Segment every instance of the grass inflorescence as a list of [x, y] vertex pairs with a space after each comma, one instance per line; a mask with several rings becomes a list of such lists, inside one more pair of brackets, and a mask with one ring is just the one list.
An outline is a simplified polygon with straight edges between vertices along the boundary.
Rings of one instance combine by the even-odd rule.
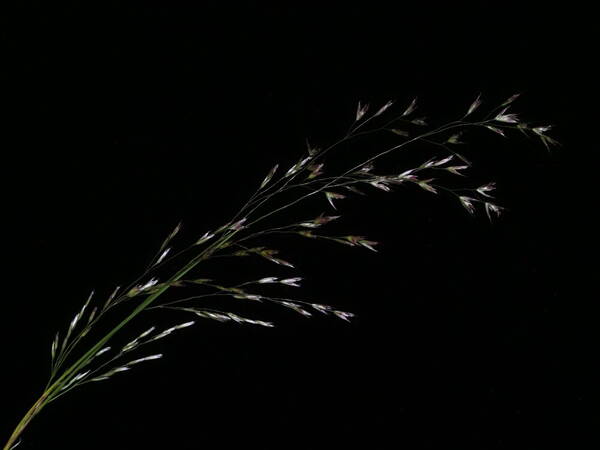
[[[312, 240], [324, 240], [376, 252], [380, 243], [361, 235], [328, 233], [328, 223], [343, 220], [341, 210], [344, 202], [372, 191], [390, 192], [407, 185], [413, 185], [431, 194], [447, 194], [471, 215], [483, 211], [491, 221], [505, 211], [494, 199], [495, 182], [472, 187], [451, 188], [444, 181], [446, 176], [464, 178], [471, 167], [471, 162], [456, 150], [469, 130], [480, 128], [507, 138], [508, 131], [517, 130], [528, 136], [539, 138], [547, 148], [559, 144], [547, 134], [551, 127], [547, 125], [531, 125], [509, 110], [517, 97], [517, 93], [479, 118], [482, 104], [481, 94], [473, 101], [461, 118], [433, 127], [425, 118], [414, 114], [419, 109], [416, 99], [393, 115], [394, 102], [388, 101], [370, 114], [371, 106], [359, 102], [354, 119], [344, 136], [324, 149], [308, 145], [304, 154], [290, 167], [282, 169], [276, 163], [268, 172], [250, 198], [230, 220], [215, 229], [202, 232], [187, 245], [174, 245], [182, 227], [179, 223], [162, 243], [155, 256], [141, 275], [128, 286], [118, 287], [103, 299], [91, 292], [64, 332], [56, 334], [50, 346], [51, 359], [50, 376], [43, 393], [18, 424], [3, 450], [16, 448], [24, 429], [44, 407], [73, 390], [86, 384], [105, 381], [140, 364], [160, 359], [162, 354], [132, 355], [177, 331], [195, 325], [198, 318], [224, 322], [270, 327], [275, 326], [274, 322], [206, 306], [205, 300], [224, 297], [279, 306], [305, 317], [321, 314], [350, 322], [354, 314], [323, 303], [297, 297], [293, 291], [301, 286], [302, 279], [295, 271], [295, 264], [278, 248], [273, 248], [268, 241], [269, 236], [279, 234], [295, 235]], [[237, 258], [260, 258], [289, 272], [286, 276], [266, 274], [258, 278], [231, 284], [199, 276], [198, 268], [208, 261], [220, 257]], [[344, 169], [329, 172], [326, 158], [331, 152], [360, 137], [371, 136], [378, 133], [385, 133], [394, 138], [394, 143], [358, 160], [343, 160]], [[147, 311], [178, 312], [186, 317], [180, 323], [163, 329], [151, 326], [122, 346], [109, 345], [116, 333], [128, 331], [127, 326], [141, 313]], [[416, 166], [394, 170], [378, 170], [377, 164], [386, 156], [417, 143], [430, 145], [437, 153]], [[290, 208], [301, 208], [310, 201], [330, 210], [294, 222], [288, 219]], [[97, 330], [110, 312], [119, 322], [98, 338], [90, 339], [90, 333]], [[166, 300], [163, 294], [177, 288], [193, 289], [193, 294]], [[281, 296], [265, 286], [276, 285], [291, 293]]]

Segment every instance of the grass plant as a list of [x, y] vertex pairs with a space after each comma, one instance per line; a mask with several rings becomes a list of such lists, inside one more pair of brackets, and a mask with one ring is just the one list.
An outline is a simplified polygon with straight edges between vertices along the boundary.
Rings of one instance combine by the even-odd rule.
[[[272, 247], [268, 237], [281, 234], [294, 235], [310, 240], [325, 240], [377, 253], [378, 242], [357, 234], [333, 234], [327, 231], [331, 222], [342, 220], [341, 207], [352, 197], [413, 186], [432, 194], [445, 194], [472, 215], [482, 212], [492, 221], [505, 211], [494, 199], [495, 184], [491, 182], [473, 187], [450, 188], [445, 179], [453, 176], [465, 180], [472, 163], [458, 151], [464, 137], [477, 128], [504, 137], [516, 130], [529, 137], [538, 138], [547, 148], [559, 144], [547, 134], [551, 127], [546, 125], [531, 125], [509, 110], [519, 95], [515, 94], [497, 106], [483, 112], [481, 96], [477, 97], [458, 119], [431, 127], [420, 114], [416, 99], [393, 113], [397, 106], [392, 100], [376, 108], [360, 102], [346, 135], [323, 149], [308, 144], [305, 152], [292, 166], [282, 168], [277, 164], [268, 171], [256, 190], [234, 216], [218, 228], [200, 233], [186, 245], [177, 244], [182, 225], [177, 225], [164, 241], [143, 273], [128, 286], [118, 287], [104, 298], [91, 293], [64, 331], [57, 333], [50, 346], [51, 360], [50, 377], [39, 398], [20, 420], [3, 448], [11, 450], [19, 445], [22, 434], [30, 423], [46, 406], [70, 392], [87, 384], [106, 381], [141, 364], [160, 359], [163, 354], [151, 352], [152, 343], [196, 324], [198, 318], [273, 328], [273, 322], [226, 310], [206, 307], [206, 300], [230, 297], [244, 301], [277, 305], [307, 317], [322, 314], [350, 322], [354, 314], [323, 303], [298, 298], [293, 292], [299, 288], [302, 281], [281, 249]], [[243, 258], [260, 258], [290, 272], [284, 276], [274, 276], [268, 273], [261, 277], [232, 284], [201, 277], [203, 264], [220, 257]], [[184, 320], [163, 330], [152, 326], [123, 345], [114, 345], [116, 335], [126, 336], [133, 321], [142, 313], [153, 310], [164, 314], [175, 312], [184, 315]], [[387, 157], [418, 144], [426, 144], [434, 155], [413, 167], [388, 168]], [[390, 145], [354, 160], [338, 151], [349, 144], [373, 149], [369, 139], [382, 134], [394, 141]], [[322, 209], [322, 213], [297, 220], [289, 219], [308, 210], [309, 203]], [[165, 294], [180, 288], [194, 294], [166, 300]], [[109, 316], [118, 318], [115, 325], [101, 333], [97, 331]], [[341, 158], [333, 166], [343, 168], [330, 170], [327, 159], [335, 156]], [[272, 294], [281, 290], [290, 294]]]

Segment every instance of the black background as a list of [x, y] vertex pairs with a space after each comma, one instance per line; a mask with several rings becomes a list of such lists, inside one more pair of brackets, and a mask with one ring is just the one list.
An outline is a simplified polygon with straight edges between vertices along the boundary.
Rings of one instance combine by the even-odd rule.
[[[460, 116], [480, 91], [486, 108], [517, 92], [524, 93], [513, 108], [526, 119], [556, 126], [552, 135], [564, 144], [549, 153], [540, 143], [513, 132], [508, 140], [486, 133], [473, 133], [463, 151], [475, 163], [468, 183], [498, 182], [498, 201], [509, 209], [502, 219], [490, 224], [482, 213], [473, 219], [451, 197], [410, 189], [340, 203], [345, 220], [338, 229], [380, 240], [380, 253], [287, 239], [285, 256], [299, 264], [297, 273], [258, 265], [264, 275], [299, 274], [307, 278], [301, 294], [359, 314], [352, 324], [319, 316], [309, 320], [288, 311], [240, 306], [250, 315], [278, 322], [273, 330], [203, 322], [155, 345], [165, 358], [64, 397], [44, 410], [26, 432], [22, 449], [171, 448], [336, 448], [487, 449], [598, 448], [598, 300], [585, 289], [590, 265], [589, 180], [581, 174], [595, 150], [586, 136], [594, 115], [593, 44], [588, 12], [571, 2], [555, 7], [542, 2], [278, 2], [144, 2], [20, 2], [3, 12], [5, 144], [2, 167], [4, 259], [2, 307], [2, 393], [0, 431], [4, 438], [39, 394], [47, 378], [50, 342], [57, 328], [64, 329], [93, 287], [102, 295], [135, 277], [176, 222], [183, 220], [182, 242], [194, 238], [231, 217], [275, 162], [290, 166], [304, 151], [305, 137], [321, 147], [339, 138], [351, 124], [358, 99], [376, 105], [395, 98], [398, 112], [417, 95], [420, 111], [435, 124]], [[123, 340], [155, 323], [167, 326], [189, 317], [148, 315], [135, 322]], [[244, 279], [248, 266], [232, 264], [207, 269], [214, 276]], [[422, 161], [440, 151], [422, 147], [406, 159]], [[328, 209], [324, 202], [306, 209], [308, 216]], [[382, 143], [365, 140], [366, 152]]]

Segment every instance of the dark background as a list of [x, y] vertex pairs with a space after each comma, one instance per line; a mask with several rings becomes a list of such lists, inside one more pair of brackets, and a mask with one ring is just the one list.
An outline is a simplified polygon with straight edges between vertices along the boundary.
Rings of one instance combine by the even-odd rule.
[[[472, 133], [463, 151], [475, 163], [468, 184], [497, 181], [499, 202], [509, 209], [502, 219], [490, 224], [483, 214], [471, 218], [452, 198], [410, 189], [340, 203], [345, 219], [338, 229], [381, 241], [380, 253], [287, 239], [285, 253], [307, 280], [300, 294], [359, 314], [352, 324], [317, 316], [312, 320], [275, 308], [248, 309], [248, 315], [278, 322], [274, 330], [204, 322], [154, 346], [166, 357], [65, 397], [45, 409], [26, 433], [22, 449], [171, 448], [326, 448], [495, 449], [598, 448], [598, 299], [584, 287], [592, 275], [590, 179], [581, 174], [595, 150], [586, 134], [593, 127], [595, 83], [591, 68], [594, 57], [590, 11], [580, 10], [575, 1], [552, 6], [544, 2], [278, 2], [149, 2], [23, 2], [2, 7], [4, 144], [2, 159], [4, 261], [2, 307], [2, 387], [0, 433], [4, 438], [39, 394], [47, 378], [50, 342], [57, 329], [64, 329], [93, 287], [102, 295], [135, 277], [176, 222], [183, 219], [182, 243], [218, 225], [233, 214], [276, 161], [288, 167], [304, 152], [305, 138], [322, 147], [342, 136], [352, 121], [358, 99], [377, 105], [396, 98], [398, 113], [417, 95], [420, 112], [437, 124], [461, 115], [480, 91], [488, 108], [517, 92], [524, 93], [513, 108], [526, 119], [556, 126], [552, 135], [564, 144], [548, 152], [540, 143], [513, 132], [507, 140], [487, 133]], [[176, 314], [168, 317], [141, 317], [122, 340], [156, 322], [165, 326], [189, 319]], [[254, 261], [209, 269], [218, 277], [247, 273]], [[440, 151], [421, 147], [407, 159], [422, 161]], [[263, 275], [291, 273], [263, 264]], [[306, 209], [308, 215], [329, 209], [322, 203]], [[367, 151], [380, 145], [378, 138], [364, 143]]]

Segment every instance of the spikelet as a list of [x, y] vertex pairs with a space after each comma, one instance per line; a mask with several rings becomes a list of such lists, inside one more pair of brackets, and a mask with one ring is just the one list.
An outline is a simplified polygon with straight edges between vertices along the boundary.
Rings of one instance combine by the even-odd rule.
[[406, 109], [402, 114], [401, 117], [404, 117], [410, 115], [416, 109], [417, 97], [416, 99], [415, 97]]
[[479, 93], [477, 97], [469, 107], [467, 112], [463, 118], [468, 116], [473, 113], [476, 109], [478, 109], [482, 102], [481, 101], [481, 93]]
[[279, 166], [277, 163], [269, 172], [265, 178], [263, 180], [260, 186], [260, 189], [264, 188], [270, 181], [273, 177], [277, 170]]

